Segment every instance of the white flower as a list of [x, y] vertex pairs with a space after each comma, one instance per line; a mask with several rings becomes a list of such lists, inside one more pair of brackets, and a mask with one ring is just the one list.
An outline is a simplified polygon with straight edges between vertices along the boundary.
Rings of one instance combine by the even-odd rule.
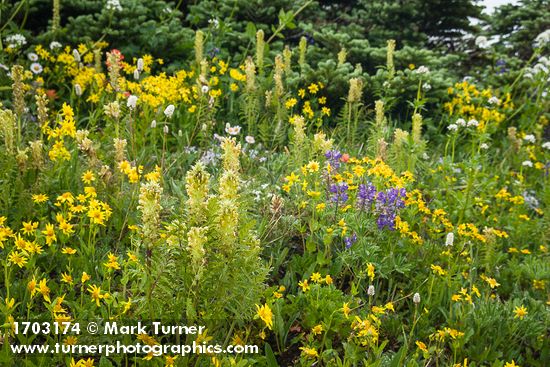
[[143, 71], [144, 67], [144, 62], [143, 58], [139, 58], [137, 61], [137, 66], [136, 66], [138, 71]]
[[413, 71], [414, 73], [419, 74], [429, 74], [429, 68], [423, 65]]
[[183, 135], [183, 133], [181, 129], [179, 129], [178, 132], [178, 137], [182, 137]]
[[447, 129], [451, 131], [457, 131], [458, 127], [456, 124], [451, 124], [447, 126]]
[[164, 126], [163, 130], [164, 134], [168, 134], [169, 133], [169, 129], [168, 125], [164, 125]]
[[232, 127], [229, 123], [226, 123], [225, 130], [229, 135], [237, 135], [240, 133], [241, 127], [237, 125]]
[[121, 5], [119, 1], [120, 0], [107, 0], [106, 7], [107, 10], [114, 10], [121, 11], [122, 9]]
[[26, 44], [27, 42], [25, 37], [21, 34], [14, 34], [6, 37], [5, 40], [9, 48], [14, 48], [22, 46]]
[[432, 87], [431, 86], [429, 83], [425, 83], [422, 85], [422, 89], [425, 91], [427, 91], [431, 90]]
[[133, 76], [135, 80], [139, 80], [140, 74], [139, 75], [139, 70], [137, 69], [135, 69], [133, 73]]
[[52, 41], [49, 46], [50, 50], [53, 50], [57, 48], [61, 48], [62, 46], [62, 44], [56, 41]]
[[487, 37], [483, 36], [478, 36], [475, 40], [475, 44], [478, 48], [485, 49], [489, 47], [489, 43]]
[[523, 139], [528, 142], [534, 144], [536, 140], [535, 136], [532, 134], [528, 134], [530, 135], [526, 135]]
[[212, 25], [214, 29], [217, 29], [219, 27], [219, 23], [218, 19], [212, 18], [214, 19], [210, 19], [209, 18], [208, 23]]
[[496, 96], [492, 96], [488, 101], [489, 104], [498, 105], [500, 105], [500, 101]]
[[459, 126], [464, 127], [466, 126], [466, 121], [463, 119], [461, 118], [456, 120], [456, 124]]
[[255, 138], [252, 136], [247, 136], [246, 135], [245, 140], [248, 144], [254, 144], [255, 142]]
[[420, 294], [418, 293], [414, 293], [413, 298], [413, 302], [416, 304], [420, 303], [421, 297], [420, 299]]
[[522, 162], [522, 166], [529, 167], [533, 167], [533, 163], [529, 160], [525, 160], [527, 161]]
[[375, 294], [375, 289], [373, 285], [371, 285], [368, 287], [367, 294], [370, 296], [374, 296]]
[[479, 123], [477, 120], [473, 119], [472, 119], [468, 121], [467, 126], [469, 127], [473, 126], [476, 127], [480, 124]]
[[449, 232], [446, 237], [445, 246], [449, 247], [453, 245], [454, 241], [454, 234], [453, 232]]
[[130, 95], [128, 98], [127, 103], [127, 107], [129, 107], [131, 109], [135, 109], [137, 103], [138, 97], [134, 95]]
[[43, 69], [41, 65], [40, 64], [35, 62], [30, 65], [30, 69], [34, 74], [38, 74], [42, 73]]
[[209, 91], [209, 87], [207, 85], [203, 85], [201, 89], [202, 93], [205, 94]]
[[489, 145], [485, 143], [482, 143], [480, 146], [480, 148], [485, 150], [489, 148]]
[[76, 62], [80, 62], [81, 61], [81, 57], [79, 52], [77, 51], [79, 50], [73, 49], [72, 53], [73, 55], [73, 57]]
[[31, 52], [27, 54], [28, 59], [33, 62], [38, 61], [38, 55], [35, 53]]
[[541, 147], [545, 149], [550, 150], [550, 142], [546, 142], [542, 144]]
[[542, 47], [547, 44], [550, 43], [550, 29], [547, 29], [538, 35], [535, 39], [534, 43], [535, 47]]
[[76, 84], [74, 85], [75, 93], [77, 96], [81, 96], [82, 94], [82, 89], [80, 85], [81, 84]]
[[388, 81], [384, 81], [383, 86], [383, 87], [387, 89], [391, 88], [391, 83]]
[[171, 104], [169, 105], [168, 105], [164, 111], [164, 113], [167, 118], [171, 118], [174, 112], [175, 108], [175, 106]]
[[156, 128], [157, 123], [156, 120], [153, 120], [151, 123], [150, 127], [153, 129]]

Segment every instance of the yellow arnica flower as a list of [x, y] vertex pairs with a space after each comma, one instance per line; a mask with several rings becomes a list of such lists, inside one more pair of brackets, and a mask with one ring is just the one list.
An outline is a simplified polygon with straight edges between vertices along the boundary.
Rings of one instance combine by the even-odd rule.
[[527, 307], [526, 309], [523, 305], [520, 307], [516, 307], [513, 312], [514, 312], [515, 315], [514, 318], [518, 318], [522, 319], [528, 314]]
[[420, 350], [426, 353], [428, 353], [428, 350], [426, 344], [421, 341], [416, 341], [415, 343]]
[[35, 194], [31, 196], [34, 203], [38, 203], [37, 204], [46, 202], [48, 200], [48, 196], [44, 194]]
[[81, 178], [83, 182], [89, 185], [93, 181], [95, 181], [95, 176], [92, 171], [88, 170], [89, 171], [84, 172]]
[[306, 357], [309, 358], [314, 359], [318, 357], [318, 353], [315, 348], [307, 347], [300, 347], [300, 350], [302, 350], [302, 354]]
[[263, 320], [268, 328], [271, 330], [273, 325], [273, 314], [270, 308], [266, 303], [262, 306], [256, 305], [257, 309], [257, 316]]

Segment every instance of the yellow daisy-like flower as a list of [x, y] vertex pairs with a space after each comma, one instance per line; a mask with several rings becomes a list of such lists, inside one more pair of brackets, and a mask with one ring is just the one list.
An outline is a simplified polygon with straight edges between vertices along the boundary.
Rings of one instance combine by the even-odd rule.
[[527, 307], [526, 309], [523, 305], [520, 307], [516, 307], [513, 311], [515, 315], [514, 318], [524, 319], [523, 318], [528, 314]]
[[33, 194], [32, 197], [34, 203], [38, 204], [46, 202], [48, 200], [48, 196], [44, 194]]
[[271, 330], [273, 325], [273, 314], [270, 308], [266, 303], [262, 306], [256, 305], [257, 311], [257, 316], [263, 320], [268, 328]]
[[318, 353], [315, 348], [307, 347], [300, 347], [300, 350], [302, 350], [302, 354], [306, 357], [312, 359], [314, 359], [318, 357]]
[[83, 182], [89, 185], [90, 184], [94, 181], [95, 181], [95, 176], [92, 171], [88, 170], [86, 172], [85, 171], [81, 177], [81, 178]]
[[421, 341], [416, 341], [415, 343], [418, 348], [419, 349], [424, 352], [427, 353], [428, 353], [428, 350], [426, 344]]
[[315, 335], [320, 335], [323, 331], [324, 329], [322, 325], [320, 323], [312, 328], [312, 334]]

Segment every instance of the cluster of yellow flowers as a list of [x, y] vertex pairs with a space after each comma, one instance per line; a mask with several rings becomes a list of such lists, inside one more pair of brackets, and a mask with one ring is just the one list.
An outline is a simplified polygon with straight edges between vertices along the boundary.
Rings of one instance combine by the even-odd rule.
[[451, 101], [444, 104], [444, 108], [448, 111], [449, 116], [458, 116], [467, 119], [477, 120], [479, 123], [477, 127], [479, 131], [485, 131], [491, 123], [496, 126], [505, 119], [505, 115], [502, 111], [512, 110], [514, 106], [509, 93], [505, 95], [503, 101], [495, 97], [491, 89], [478, 90], [476, 86], [465, 81], [463, 81], [448, 89], [448, 94], [452, 97]]
[[49, 140], [54, 138], [55, 142], [48, 153], [49, 156], [52, 161], [62, 160], [60, 161], [69, 160], [71, 156], [69, 151], [65, 145], [64, 137], [76, 138], [76, 127], [74, 117], [74, 112], [71, 106], [65, 103], [64, 103], [61, 110], [60, 118], [57, 122], [55, 127], [51, 129], [47, 120], [42, 127], [43, 133], [47, 135]]

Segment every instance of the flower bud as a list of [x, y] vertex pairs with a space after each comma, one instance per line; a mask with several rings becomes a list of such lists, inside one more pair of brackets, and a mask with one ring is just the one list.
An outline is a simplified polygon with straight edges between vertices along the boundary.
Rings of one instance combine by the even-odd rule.
[[373, 285], [371, 285], [368, 287], [367, 294], [370, 296], [374, 296], [375, 294], [375, 289]]

